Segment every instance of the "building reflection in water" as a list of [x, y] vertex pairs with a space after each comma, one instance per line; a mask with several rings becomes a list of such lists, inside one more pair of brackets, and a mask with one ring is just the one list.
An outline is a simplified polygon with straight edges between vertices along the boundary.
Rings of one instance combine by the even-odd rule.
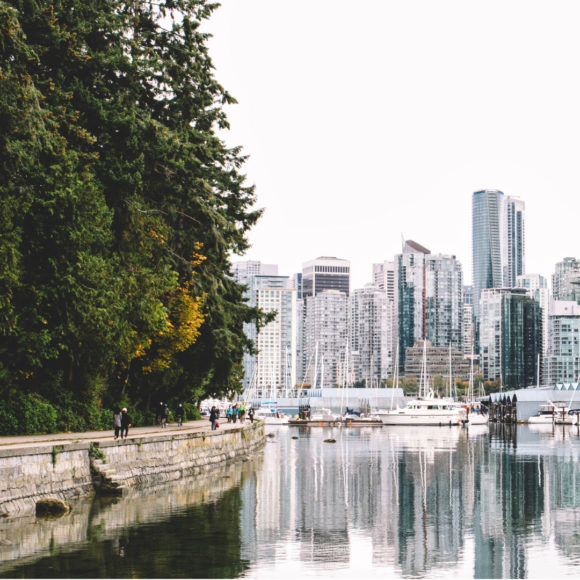
[[55, 521], [27, 518], [0, 520], [0, 576], [21, 577], [55, 577], [168, 577], [167, 561], [173, 562], [170, 575], [188, 577], [255, 577], [352, 576], [516, 578], [576, 576], [580, 558], [580, 434], [576, 427], [546, 428], [492, 424], [488, 427], [417, 428], [393, 427], [351, 429], [272, 427], [275, 439], [268, 439], [263, 455], [207, 474], [131, 494], [114, 502], [79, 502], [70, 514]]
[[[530, 561], [545, 566], [551, 557], [565, 567], [580, 563], [580, 480], [577, 461], [580, 448], [580, 438], [576, 430], [543, 433], [521, 426], [492, 425], [488, 427], [450, 428], [312, 429], [276, 428], [276, 438], [267, 445], [264, 468], [244, 483], [241, 520], [243, 557], [252, 562], [287, 562], [295, 556], [305, 568], [352, 568], [356, 557], [353, 538], [369, 538], [372, 568], [390, 569], [403, 576], [456, 575], [459, 568], [478, 578], [522, 578], [531, 576]], [[329, 436], [337, 440], [335, 444], [324, 442]], [[548, 558], [546, 545], [555, 546]], [[538, 551], [544, 551], [544, 558], [538, 558]]]

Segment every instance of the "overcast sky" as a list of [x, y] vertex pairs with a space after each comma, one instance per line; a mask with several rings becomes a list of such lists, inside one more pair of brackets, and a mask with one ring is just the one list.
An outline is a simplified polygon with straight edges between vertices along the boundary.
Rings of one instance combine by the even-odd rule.
[[227, 109], [232, 128], [225, 137], [229, 145], [239, 144], [250, 157], [244, 168], [249, 182], [256, 185], [258, 205], [266, 211], [249, 236], [252, 247], [243, 258], [278, 264], [280, 273], [290, 275], [302, 269], [302, 263], [323, 255], [351, 260], [353, 289], [370, 282], [372, 263], [391, 259], [401, 251], [401, 237], [412, 239], [436, 253], [453, 254], [462, 262], [466, 284], [472, 280], [471, 235], [471, 195], [478, 189], [499, 189], [526, 202], [526, 271], [551, 277], [555, 263], [564, 257], [580, 255], [580, 1], [573, 1], [365, 0], [225, 0], [204, 29], [215, 35], [209, 44], [218, 80], [240, 103]]

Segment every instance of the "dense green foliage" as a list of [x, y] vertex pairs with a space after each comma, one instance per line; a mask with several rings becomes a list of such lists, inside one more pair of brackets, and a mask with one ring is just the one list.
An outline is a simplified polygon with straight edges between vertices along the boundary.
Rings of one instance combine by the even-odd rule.
[[243, 303], [243, 289], [230, 278], [230, 256], [247, 249], [247, 233], [261, 213], [252, 209], [255, 194], [240, 172], [244, 159], [239, 148], [227, 148], [216, 132], [229, 126], [222, 106], [235, 102], [216, 80], [200, 24], [218, 6], [203, 0], [163, 0], [153, 3], [142, 0], [0, 0], [0, 397], [10, 405], [20, 403], [29, 395], [39, 396], [67, 418], [68, 429], [101, 426], [101, 407], [128, 406], [146, 412], [155, 401], [190, 401], [234, 392], [240, 388], [242, 354], [253, 347], [242, 331], [243, 322], [264, 323], [261, 313]]

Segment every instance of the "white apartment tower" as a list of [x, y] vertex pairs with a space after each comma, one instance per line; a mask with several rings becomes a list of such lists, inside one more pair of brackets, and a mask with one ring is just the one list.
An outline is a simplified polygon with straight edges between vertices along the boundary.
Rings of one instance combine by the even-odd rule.
[[387, 378], [392, 372], [392, 334], [391, 319], [389, 315], [389, 302], [386, 292], [371, 284], [367, 284], [364, 288], [353, 291], [350, 297], [350, 317], [349, 352], [357, 355], [352, 360], [357, 362], [354, 366], [354, 380], [359, 381], [364, 380], [367, 388], [380, 386], [382, 380]]
[[323, 388], [339, 386], [342, 379], [340, 370], [344, 368], [347, 354], [348, 324], [348, 298], [346, 294], [337, 290], [326, 290], [305, 299], [304, 365], [305, 382], [313, 388]]
[[574, 301], [553, 301], [549, 320], [548, 347], [544, 365], [544, 370], [546, 377], [545, 382], [550, 385], [577, 382], [580, 377], [580, 306]]
[[253, 389], [253, 396], [279, 396], [295, 386], [297, 378], [296, 373], [297, 329], [296, 318], [296, 292], [287, 276], [277, 276], [278, 266], [252, 261], [233, 263], [232, 270], [237, 281], [247, 286], [246, 299], [250, 305], [260, 308], [265, 312], [277, 311], [275, 319], [266, 325], [258, 333], [254, 324], [244, 324], [244, 332], [253, 342], [258, 351], [256, 355], [245, 354], [243, 359], [244, 371], [243, 385], [245, 390]]

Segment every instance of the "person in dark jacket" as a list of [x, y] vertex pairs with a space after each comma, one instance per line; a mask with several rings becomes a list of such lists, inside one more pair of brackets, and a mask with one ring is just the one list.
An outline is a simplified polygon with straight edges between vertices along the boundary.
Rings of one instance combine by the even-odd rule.
[[121, 437], [126, 440], [128, 433], [129, 427], [131, 426], [131, 422], [130, 418], [127, 413], [127, 409], [123, 407], [121, 414]]
[[175, 413], [177, 422], [179, 427], [181, 427], [183, 422], [184, 416], [184, 408], [182, 404], [180, 403], [177, 408]]
[[162, 410], [161, 427], [166, 429], [168, 421], [169, 417], [169, 410], [168, 405], [169, 404], [165, 403]]
[[214, 430], [217, 428], [217, 422], [219, 418], [219, 409], [218, 409], [214, 406], [213, 406], [210, 413], [209, 418], [209, 419], [211, 423], [211, 429]]
[[122, 423], [121, 425], [122, 414], [121, 410], [118, 408], [116, 408], [113, 415], [114, 437], [115, 440], [118, 439], [119, 435], [121, 431]]

